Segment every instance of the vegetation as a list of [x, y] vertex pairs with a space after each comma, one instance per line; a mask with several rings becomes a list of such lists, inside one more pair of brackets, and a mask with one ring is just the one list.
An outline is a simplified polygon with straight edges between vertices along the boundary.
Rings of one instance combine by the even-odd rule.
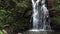
[[2, 30], [1, 32], [0, 30], [0, 34], [3, 34]]
[[30, 28], [28, 26], [30, 22], [31, 12], [31, 8], [32, 10], [31, 6], [32, 6], [30, 1], [28, 0], [29, 1], [25, 0], [0, 0], [0, 29], [4, 29], [6, 28], [10, 29], [8, 30], [13, 29], [13, 31], [17, 30], [18, 28], [21, 32], [22, 29], [22, 31], [26, 29], [26, 28]]
[[55, 21], [54, 22], [58, 25], [60, 25], [60, 20], [59, 22], [60, 18], [60, 0], [55, 0], [55, 15], [54, 19]]

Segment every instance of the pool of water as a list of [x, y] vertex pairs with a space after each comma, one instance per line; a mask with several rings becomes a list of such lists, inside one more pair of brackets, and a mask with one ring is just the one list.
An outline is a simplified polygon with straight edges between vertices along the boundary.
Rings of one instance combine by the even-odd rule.
[[28, 31], [21, 33], [24, 34], [60, 34], [60, 31], [37, 31], [39, 32], [33, 31]]

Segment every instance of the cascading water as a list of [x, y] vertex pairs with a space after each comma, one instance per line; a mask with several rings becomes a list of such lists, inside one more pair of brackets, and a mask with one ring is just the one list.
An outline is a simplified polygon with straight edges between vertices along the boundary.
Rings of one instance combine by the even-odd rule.
[[47, 0], [32, 0], [33, 10], [33, 29], [29, 31], [40, 31], [51, 30], [50, 23], [49, 14], [48, 10], [45, 5], [45, 1]]

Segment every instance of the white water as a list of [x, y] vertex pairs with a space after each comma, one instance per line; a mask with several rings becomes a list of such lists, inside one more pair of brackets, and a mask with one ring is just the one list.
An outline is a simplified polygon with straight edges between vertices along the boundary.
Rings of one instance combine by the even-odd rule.
[[48, 9], [46, 8], [45, 4], [45, 0], [32, 0], [33, 10], [33, 29], [29, 31], [40, 31], [51, 30], [50, 23], [48, 22], [50, 22]]

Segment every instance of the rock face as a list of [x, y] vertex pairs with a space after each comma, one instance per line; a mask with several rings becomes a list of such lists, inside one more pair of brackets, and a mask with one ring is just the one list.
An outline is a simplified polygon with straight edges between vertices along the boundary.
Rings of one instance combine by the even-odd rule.
[[55, 0], [47, 0], [49, 12], [50, 13], [50, 17], [54, 17], [55, 15]]

